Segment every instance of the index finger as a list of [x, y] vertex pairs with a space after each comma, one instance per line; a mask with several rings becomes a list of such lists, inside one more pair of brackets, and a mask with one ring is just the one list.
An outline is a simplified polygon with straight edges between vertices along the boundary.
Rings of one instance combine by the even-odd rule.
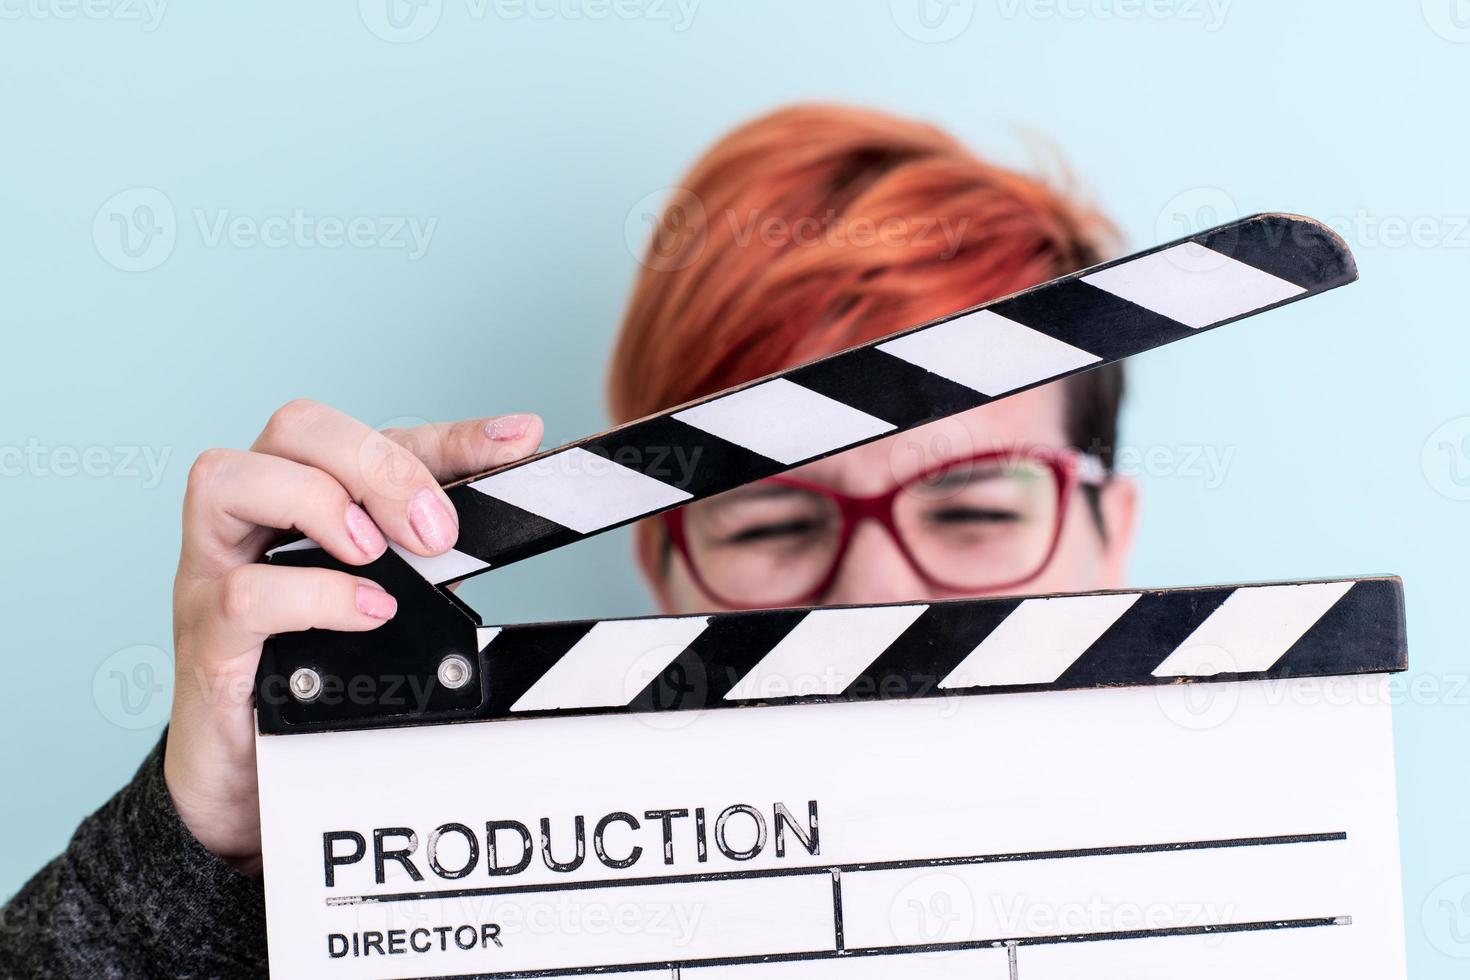
[[407, 449], [424, 462], [438, 481], [445, 483], [494, 468], [527, 456], [539, 447], [543, 434], [543, 421], [534, 414], [519, 413], [445, 423], [430, 423], [407, 428], [382, 429], [382, 434]]
[[342, 412], [309, 400], [296, 400], [276, 411], [251, 449], [321, 469], [335, 478], [366, 510], [390, 539], [416, 554], [426, 557], [443, 553], [453, 546], [458, 534], [458, 517], [435, 477], [424, 462], [393, 439]]

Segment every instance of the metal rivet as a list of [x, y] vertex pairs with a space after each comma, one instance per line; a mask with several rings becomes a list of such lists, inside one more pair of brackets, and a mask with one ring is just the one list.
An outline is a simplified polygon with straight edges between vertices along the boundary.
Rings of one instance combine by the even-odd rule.
[[307, 667], [302, 667], [293, 672], [289, 680], [289, 687], [292, 695], [298, 702], [309, 703], [315, 700], [322, 692], [322, 680], [320, 676], [314, 669]]
[[453, 654], [444, 658], [438, 666], [437, 675], [439, 682], [448, 689], [458, 689], [465, 686], [470, 681], [472, 674], [472, 669], [468, 660], [463, 655]]

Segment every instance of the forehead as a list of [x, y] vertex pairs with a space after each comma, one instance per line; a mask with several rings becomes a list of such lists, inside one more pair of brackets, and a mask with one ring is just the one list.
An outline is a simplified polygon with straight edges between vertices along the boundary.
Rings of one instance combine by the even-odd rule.
[[1062, 383], [1053, 383], [804, 465], [791, 470], [790, 475], [824, 484], [854, 495], [873, 494], [942, 462], [992, 450], [1015, 449], [1018, 445], [1061, 446], [1065, 444], [1065, 391]]

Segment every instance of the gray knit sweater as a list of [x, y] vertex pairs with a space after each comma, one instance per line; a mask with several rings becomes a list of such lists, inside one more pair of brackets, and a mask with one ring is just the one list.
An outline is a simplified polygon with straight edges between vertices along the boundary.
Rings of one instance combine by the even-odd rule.
[[205, 849], [186, 829], [175, 810], [163, 776], [163, 740], [159, 741], [129, 784], [81, 824], [64, 852], [43, 868], [6, 904], [0, 917], [0, 976], [79, 978], [241, 978], [267, 975], [263, 892], [260, 878], [245, 877]]

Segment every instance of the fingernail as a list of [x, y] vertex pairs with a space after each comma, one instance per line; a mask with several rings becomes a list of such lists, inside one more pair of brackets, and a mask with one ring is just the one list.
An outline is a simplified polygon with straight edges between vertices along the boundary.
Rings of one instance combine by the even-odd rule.
[[457, 526], [454, 518], [438, 493], [428, 488], [422, 488], [412, 499], [409, 509], [409, 523], [425, 547], [436, 553], [448, 549], [457, 535]]
[[366, 511], [354, 502], [349, 502], [347, 507], [345, 521], [351, 541], [369, 558], [374, 559], [380, 557], [387, 547], [386, 539]]
[[397, 603], [393, 596], [381, 589], [374, 586], [358, 585], [356, 592], [356, 605], [361, 613], [374, 619], [383, 620], [391, 619], [395, 615], [397, 608]]
[[494, 418], [488, 421], [485, 426], [485, 433], [489, 439], [499, 441], [508, 441], [518, 439], [524, 436], [529, 429], [534, 416], [529, 414], [512, 414]]

